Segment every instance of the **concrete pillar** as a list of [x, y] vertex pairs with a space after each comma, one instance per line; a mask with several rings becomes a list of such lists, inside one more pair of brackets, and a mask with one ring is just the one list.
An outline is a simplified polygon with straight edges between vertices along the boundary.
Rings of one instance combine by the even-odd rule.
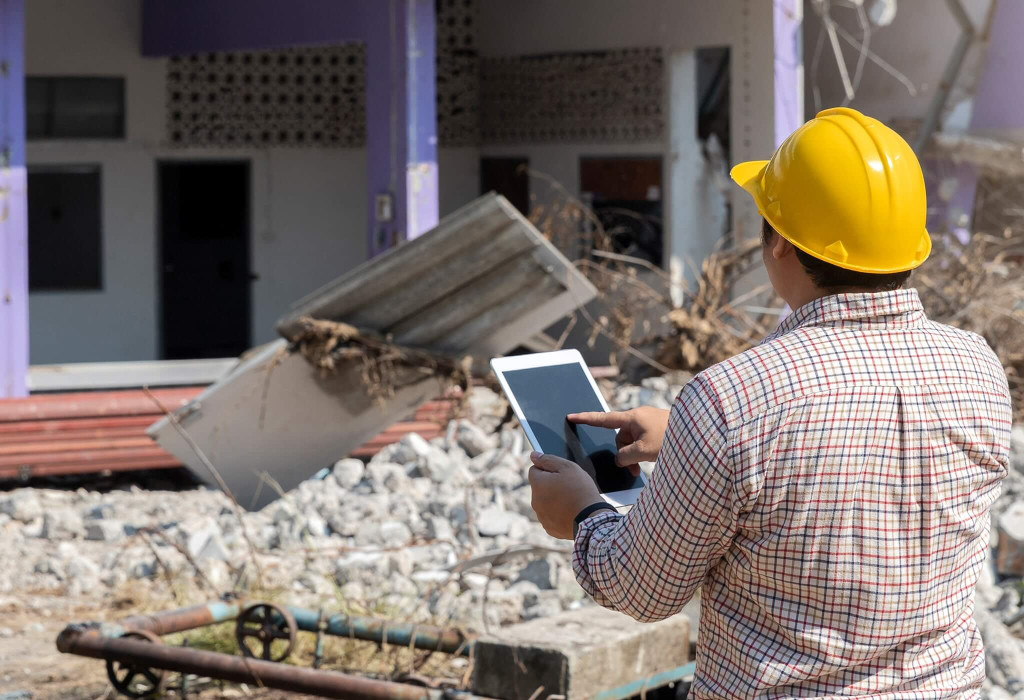
[[367, 164], [369, 204], [369, 250], [372, 257], [401, 241], [413, 238], [433, 228], [438, 223], [438, 187], [435, 58], [435, 12], [433, 0], [377, 0], [380, 14], [370, 26], [367, 40]]
[[26, 382], [28, 363], [28, 274], [26, 176], [25, 159], [24, 50], [24, 0], [0, 0], [0, 399], [27, 395]]
[[705, 208], [699, 198], [704, 167], [697, 130], [697, 64], [695, 51], [671, 51], [667, 56], [668, 102], [668, 156], [665, 163], [666, 194], [665, 229], [665, 252], [671, 283], [670, 291], [673, 305], [679, 307], [683, 304], [685, 288], [696, 279], [695, 269], [714, 244], [714, 240], [707, 240], [713, 235], [709, 228]]

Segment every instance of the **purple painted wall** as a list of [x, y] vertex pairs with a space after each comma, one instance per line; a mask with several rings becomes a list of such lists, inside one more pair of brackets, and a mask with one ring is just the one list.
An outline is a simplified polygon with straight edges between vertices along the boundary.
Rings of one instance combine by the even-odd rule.
[[774, 72], [774, 122], [775, 142], [776, 148], [804, 122], [803, 89], [802, 22], [803, 0], [773, 0]]
[[24, 0], [0, 0], [0, 128], [0, 398], [25, 396], [28, 362], [28, 275], [26, 177], [25, 164], [24, 47]]
[[[149, 56], [170, 55], [209, 51], [260, 49], [351, 41], [365, 42], [367, 49], [367, 129], [368, 239], [371, 257], [404, 239], [415, 237], [436, 225], [438, 218], [438, 185], [435, 80], [435, 0], [215, 0], [143, 0], [143, 53]], [[391, 196], [391, 219], [378, 219], [377, 195]]]
[[[1024, 26], [1024, 3], [1019, 0], [993, 0], [995, 6], [983, 68], [979, 75], [973, 100], [968, 132], [983, 134], [1005, 130], [1021, 132], [1024, 128], [1024, 43], [1019, 40], [1020, 27]], [[958, 186], [950, 202], [932, 205], [933, 215], [929, 217], [929, 227], [936, 231], [948, 230], [957, 233], [963, 241], [972, 227], [973, 212], [978, 180], [978, 171], [971, 164], [948, 165], [949, 177], [956, 177]], [[966, 226], [961, 219], [965, 213], [967, 219]]]
[[1024, 24], [1024, 3], [1019, 0], [995, 0], [996, 4], [991, 26], [989, 44], [985, 59], [985, 64], [978, 81], [971, 114], [970, 130], [975, 131], [1024, 128], [1024, 44], [1020, 39], [1020, 31]]
[[211, 51], [269, 49], [295, 45], [324, 44], [365, 40], [369, 26], [387, 0], [229, 0], [143, 0], [142, 15], [142, 49], [145, 56], [161, 56]]

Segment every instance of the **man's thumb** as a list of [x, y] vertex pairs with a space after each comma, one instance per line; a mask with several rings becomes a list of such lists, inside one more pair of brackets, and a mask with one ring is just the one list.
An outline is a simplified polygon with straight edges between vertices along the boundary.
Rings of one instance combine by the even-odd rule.
[[535, 466], [544, 471], [556, 473], [562, 471], [565, 466], [572, 463], [559, 457], [534, 451], [530, 456], [531, 461]]
[[644, 461], [644, 446], [640, 441], [636, 441], [619, 449], [616, 456], [616, 463], [621, 467], [627, 467], [636, 464], [641, 461]]

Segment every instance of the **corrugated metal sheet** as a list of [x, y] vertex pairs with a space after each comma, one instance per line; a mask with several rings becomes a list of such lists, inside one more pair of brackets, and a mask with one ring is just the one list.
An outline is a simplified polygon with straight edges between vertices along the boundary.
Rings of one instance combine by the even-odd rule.
[[[0, 479], [181, 467], [180, 461], [154, 443], [146, 429], [164, 414], [141, 390], [113, 392], [57, 394], [0, 401]], [[457, 402], [453, 397], [427, 402], [408, 420], [397, 423], [352, 452], [353, 456], [368, 457], [410, 432], [417, 432], [427, 438], [443, 434]], [[202, 392], [203, 386], [170, 390], [158, 390], [152, 393], [170, 409], [180, 408]]]
[[[597, 295], [592, 285], [504, 198], [493, 194], [481, 198], [441, 221], [437, 228], [366, 263], [300, 301], [278, 326], [283, 336], [290, 336], [302, 315], [337, 320], [393, 337], [396, 343], [454, 355], [472, 354], [484, 366], [488, 358], [509, 351]], [[384, 405], [368, 397], [356, 364], [324, 378], [300, 356], [289, 354], [284, 340], [256, 351], [229, 375], [199, 396], [181, 415], [181, 423], [220, 473], [241, 505], [256, 510], [277, 497], [276, 486], [288, 490], [340, 457], [353, 451], [403, 416], [407, 416], [443, 390], [438, 381], [409, 370], [400, 380], [407, 383]], [[214, 480], [169, 420], [162, 420], [149, 431], [159, 443], [207, 481]]]

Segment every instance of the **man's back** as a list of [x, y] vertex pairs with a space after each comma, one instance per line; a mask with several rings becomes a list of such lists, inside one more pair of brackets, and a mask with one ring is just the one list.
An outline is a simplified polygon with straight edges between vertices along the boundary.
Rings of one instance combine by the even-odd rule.
[[[704, 579], [695, 697], [770, 697], [883, 694], [889, 697], [949, 697], [980, 686], [985, 673], [981, 642], [973, 620], [973, 591], [988, 545], [989, 511], [1007, 467], [1010, 411], [1005, 375], [995, 356], [980, 337], [927, 321], [913, 289], [889, 293], [829, 296], [802, 308], [762, 345], [708, 370], [699, 377], [718, 401], [728, 445], [725, 461], [731, 467], [735, 516], [733, 540]], [[660, 469], [687, 469], [686, 463], [671, 464], [671, 451], [660, 458]]]

